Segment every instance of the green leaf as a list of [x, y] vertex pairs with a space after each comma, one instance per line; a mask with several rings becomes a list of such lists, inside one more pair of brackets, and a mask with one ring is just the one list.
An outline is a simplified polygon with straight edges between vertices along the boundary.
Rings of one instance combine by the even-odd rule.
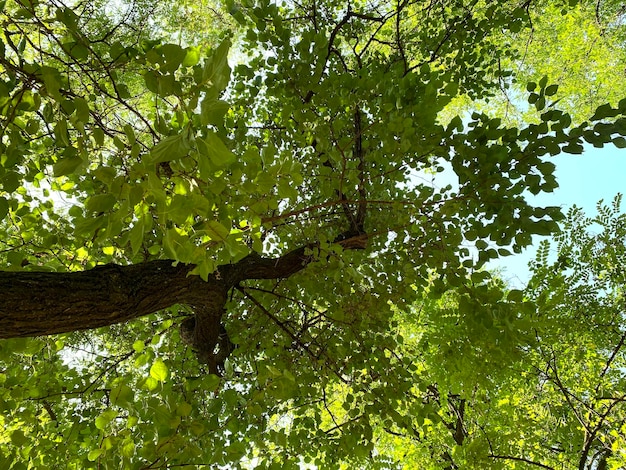
[[136, 455], [136, 446], [135, 441], [134, 443], [132, 439], [125, 439], [121, 447], [121, 454], [125, 457], [130, 459], [132, 457]]
[[98, 195], [91, 196], [87, 201], [86, 207], [89, 211], [98, 213], [105, 212], [110, 210], [116, 205], [117, 199], [113, 194], [102, 194]]
[[21, 182], [20, 177], [17, 173], [13, 171], [9, 171], [4, 175], [0, 179], [0, 184], [5, 192], [11, 193], [17, 190], [21, 186]]
[[189, 242], [188, 238], [178, 233], [177, 229], [173, 228], [167, 230], [163, 238], [163, 246], [167, 256], [172, 259], [185, 262], [190, 262], [191, 251], [193, 250], [193, 245]]
[[61, 75], [58, 69], [48, 66], [42, 66], [40, 69], [40, 73], [46, 88], [47, 93], [51, 96], [55, 98], [56, 100], [61, 101], [62, 97], [60, 93], [61, 84]]
[[584, 148], [580, 143], [576, 142], [571, 142], [562, 149], [564, 152], [572, 154], [582, 154], [584, 150]]
[[2, 106], [9, 101], [10, 95], [9, 89], [8, 88], [4, 82], [0, 80], [0, 106]]
[[160, 96], [165, 97], [172, 95], [178, 95], [180, 92], [180, 85], [176, 80], [174, 74], [163, 74], [157, 70], [152, 70], [145, 73], [143, 77], [146, 85], [146, 88], [152, 92]]
[[148, 90], [156, 94], [159, 94], [159, 78], [160, 74], [156, 71], [148, 71], [143, 76], [146, 87]]
[[220, 377], [214, 374], [209, 374], [204, 381], [204, 385], [207, 391], [213, 392], [213, 391], [217, 390], [220, 384], [221, 384], [221, 380]]
[[187, 402], [183, 402], [179, 404], [178, 405], [176, 409], [176, 414], [180, 416], [188, 416], [191, 414], [192, 410], [192, 405]]
[[544, 96], [539, 96], [535, 103], [535, 107], [537, 111], [540, 111], [544, 109], [546, 104], [546, 101]]
[[97, 460], [100, 456], [104, 454], [104, 449], [100, 448], [95, 448], [97, 449], [92, 449], [88, 454], [88, 460], [93, 462]]
[[101, 430], [105, 429], [112, 420], [117, 417], [117, 411], [112, 409], [108, 409], [100, 414], [95, 420], [95, 424], [96, 428]]
[[67, 125], [67, 121], [65, 119], [61, 119], [57, 121], [57, 122], [54, 128], [54, 133], [57, 145], [62, 146], [69, 146], [70, 144], [69, 134]]
[[208, 281], [208, 276], [212, 274], [215, 270], [216, 266], [215, 267], [215, 262], [211, 259], [207, 259], [205, 258], [198, 262], [194, 268], [191, 272], [191, 274], [200, 276], [203, 281]]
[[10, 435], [11, 442], [15, 445], [19, 447], [20, 447], [28, 443], [28, 439], [25, 434], [22, 430], [14, 430]]
[[225, 242], [227, 238], [230, 233], [230, 231], [220, 223], [216, 221], [209, 221], [204, 224], [203, 229], [211, 239], [216, 241]]
[[79, 157], [75, 156], [61, 159], [57, 163], [53, 165], [53, 173], [55, 177], [58, 177], [72, 174], [83, 164], [83, 160]]
[[92, 134], [95, 142], [97, 146], [102, 146], [104, 143], [104, 136], [105, 136], [104, 132], [101, 128], [97, 127], [93, 127]]
[[224, 116], [230, 107], [229, 103], [221, 100], [205, 98], [201, 104], [201, 121], [202, 125], [219, 125], [223, 123]]
[[186, 57], [187, 53], [181, 46], [174, 44], [165, 44], [160, 47], [159, 51], [162, 55], [165, 63], [161, 65], [160, 70], [166, 73], [172, 73], [176, 71]]
[[[77, 97], [73, 100], [75, 108], [75, 115], [77, 120], [83, 123], [87, 123], [89, 121], [90, 109], [88, 102], [84, 99], [80, 97]], [[97, 129], [103, 132], [97, 127], [94, 131]]]
[[170, 136], [163, 139], [155, 146], [151, 149], [151, 162], [156, 163], [165, 162], [179, 159], [185, 156], [189, 153], [190, 147], [189, 143], [185, 135], [181, 133], [176, 135]]
[[105, 224], [107, 223], [107, 217], [101, 215], [96, 217], [89, 217], [80, 221], [76, 223], [75, 228], [76, 234], [85, 236], [90, 238], [94, 236], [97, 231]]
[[129, 232], [129, 240], [133, 254], [136, 254], [140, 249], [143, 242], [144, 234], [144, 225], [143, 218], [139, 219], [133, 226]]
[[221, 91], [225, 89], [230, 79], [230, 70], [227, 59], [228, 57], [228, 53], [231, 43], [227, 38], [218, 47], [209, 58], [205, 60], [205, 64], [202, 76], [202, 84], [212, 87], [212, 94], [216, 95]]
[[21, 95], [21, 99], [18, 104], [16, 109], [23, 111], [34, 111], [39, 109], [41, 103], [41, 99], [40, 95], [29, 90], [27, 90]]
[[76, 31], [78, 24], [78, 16], [73, 10], [68, 7], [62, 7], [56, 9], [56, 18], [66, 26], [71, 31]]
[[198, 149], [201, 155], [205, 155], [209, 157], [211, 163], [218, 168], [228, 166], [236, 161], [235, 155], [230, 151], [219, 137], [215, 133], [209, 132], [206, 139], [197, 139], [198, 145]]
[[624, 137], [620, 136], [619, 136], [612, 139], [612, 142], [616, 147], [621, 149], [626, 148], [626, 140]]
[[159, 384], [158, 380], [151, 376], [145, 379], [144, 386], [148, 391], [154, 391], [158, 388]]
[[512, 289], [507, 295], [507, 300], [511, 302], [521, 302], [523, 299], [523, 291], [515, 289]]
[[545, 96], [552, 96], [556, 94], [558, 90], [558, 85], [554, 84], [552, 85], [550, 85], [545, 88]]
[[7, 215], [9, 211], [9, 203], [7, 199], [3, 196], [0, 196], [0, 221], [2, 221]]
[[597, 108], [594, 114], [590, 119], [592, 121], [601, 120], [603, 119], [617, 116], [620, 110], [612, 108], [611, 104], [607, 103], [602, 105]]
[[164, 382], [167, 378], [168, 374], [168, 369], [166, 365], [162, 359], [157, 358], [150, 368], [150, 376], [160, 382]]
[[59, 104], [61, 105], [61, 109], [63, 110], [65, 114], [69, 115], [73, 113], [75, 109], [75, 105], [73, 100], [65, 99]]
[[125, 133], [129, 143], [131, 146], [135, 144], [136, 140], [136, 138], [135, 133], [133, 128], [130, 124], [126, 124], [124, 127], [124, 133]]
[[133, 402], [134, 397], [134, 393], [132, 389], [123, 383], [111, 389], [110, 395], [111, 401], [114, 405], [119, 406], [123, 406]]
[[475, 245], [478, 250], [484, 250], [488, 247], [488, 243], [484, 240], [480, 239], [475, 242]]
[[74, 41], [63, 44], [64, 49], [70, 56], [79, 61], [83, 61], [89, 57], [89, 48], [80, 42]]
[[559, 227], [557, 223], [551, 220], [541, 220], [532, 223], [533, 233], [541, 235], [547, 236], [559, 231]]
[[182, 65], [188, 67], [196, 65], [200, 60], [200, 49], [197, 47], [187, 47], [185, 57], [183, 60]]

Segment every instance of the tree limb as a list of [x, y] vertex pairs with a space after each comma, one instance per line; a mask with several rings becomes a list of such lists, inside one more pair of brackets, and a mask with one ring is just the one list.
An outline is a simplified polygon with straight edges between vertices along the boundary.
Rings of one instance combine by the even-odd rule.
[[[171, 260], [156, 260], [128, 266], [108, 264], [83, 272], [0, 272], [0, 338], [30, 337], [55, 334], [107, 326], [128, 321], [179, 304], [190, 305], [197, 311], [193, 347], [200, 351], [203, 345], [215, 344], [214, 337], [226, 303], [228, 291], [240, 282], [250, 279], [276, 279], [287, 278], [304, 269], [315, 258], [309, 253], [319, 244], [311, 243], [276, 258], [266, 258], [254, 253], [233, 264], [219, 266], [215, 273], [209, 276], [206, 282], [197, 276], [189, 275], [194, 265], [176, 264]], [[337, 243], [345, 249], [364, 249], [368, 243], [366, 233], [353, 236], [338, 237]]]

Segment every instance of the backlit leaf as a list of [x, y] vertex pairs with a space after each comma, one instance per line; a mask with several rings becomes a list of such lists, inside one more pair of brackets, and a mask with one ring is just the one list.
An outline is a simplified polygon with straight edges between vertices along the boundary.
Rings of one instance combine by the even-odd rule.
[[209, 221], [205, 223], [203, 228], [207, 233], [212, 240], [224, 242], [227, 238], [230, 232], [229, 230], [220, 223], [216, 221]]
[[168, 374], [168, 369], [163, 360], [159, 358], [154, 361], [154, 362], [150, 368], [150, 376], [160, 382], [164, 382], [167, 378]]

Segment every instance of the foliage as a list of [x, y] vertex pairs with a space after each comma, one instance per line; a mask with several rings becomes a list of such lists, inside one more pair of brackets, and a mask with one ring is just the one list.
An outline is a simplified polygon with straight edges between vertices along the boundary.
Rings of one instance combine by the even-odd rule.
[[404, 410], [402, 425], [397, 427], [385, 422], [377, 428], [377, 449], [386, 452], [407, 468], [456, 468], [505, 468], [536, 468], [621, 469], [626, 465], [625, 386], [624, 273], [626, 214], [620, 211], [621, 194], [609, 206], [599, 203], [596, 217], [586, 217], [578, 207], [570, 210], [558, 236], [555, 251], [544, 241], [532, 266], [533, 276], [525, 291], [510, 290], [502, 297], [502, 287], [496, 280], [471, 294], [482, 291], [483, 298], [473, 300], [464, 288], [449, 292], [439, 300], [425, 298], [408, 311], [395, 313], [403, 340], [395, 354], [405, 360], [414, 373], [413, 386], [397, 401], [396, 410]]
[[[530, 245], [533, 234], [547, 235], [559, 229], [560, 209], [529, 206], [523, 195], [556, 189], [550, 155], [582, 152], [582, 144], [626, 146], [626, 99], [597, 107], [586, 122], [575, 121], [557, 106], [558, 84], [538, 76], [520, 89], [535, 114], [529, 123], [514, 128], [483, 112], [445, 118], [455, 100], [493, 97], [514, 72], [507, 67], [522, 53], [514, 38], [533, 24], [531, 3], [456, 1], [444, 2], [226, 2], [229, 19], [204, 26], [198, 5], [167, 3], [64, 3], [8, 0], [2, 3], [0, 110], [0, 259], [5, 270], [77, 271], [108, 263], [135, 264], [160, 258], [190, 264], [203, 280], [252, 253], [274, 257], [305, 246], [310, 265], [285, 279], [246, 281], [231, 291], [222, 321], [236, 347], [220, 376], [209, 374], [180, 340], [179, 325], [194, 309], [180, 305], [125, 325], [38, 339], [17, 338], [0, 342], [1, 468], [167, 468], [171, 466], [298, 468], [302, 465], [387, 468], [413, 462], [424, 468], [506, 468], [533, 460], [551, 468], [576, 459], [620, 465], [621, 421], [619, 320], [604, 302], [620, 296], [599, 285], [580, 293], [574, 278], [540, 266], [528, 292], [509, 291], [483, 271], [486, 262]], [[547, 292], [554, 292], [607, 316], [593, 331]], [[590, 248], [576, 245], [584, 234], [560, 242], [579, 268], [603, 279], [586, 260]], [[369, 237], [368, 250], [352, 250], [337, 243], [356, 233]], [[587, 437], [576, 428], [572, 415], [591, 431]], [[564, 447], [553, 450], [543, 447], [546, 439]], [[406, 442], [409, 455], [396, 454]], [[574, 317], [565, 326], [559, 315]], [[111, 14], [109, 6], [128, 8]]]
[[621, 2], [580, 0], [568, 2], [525, 3], [529, 25], [514, 32], [501, 34], [499, 40], [510, 44], [516, 53], [499, 58], [499, 65], [504, 70], [511, 70], [511, 75], [493, 75], [493, 80], [498, 82], [498, 89], [492, 97], [470, 100], [466, 97], [457, 97], [451, 112], [473, 107], [497, 112], [505, 122], [519, 124], [537, 119], [532, 106], [528, 106], [523, 90], [526, 83], [542, 76], [548, 76], [550, 80], [559, 84], [558, 93], [551, 101], [558, 102], [559, 109], [567, 112], [574, 123], [583, 123], [597, 107], [605, 103], [616, 105], [622, 97], [621, 90], [614, 85], [623, 81], [625, 11]]
[[539, 252], [527, 293], [538, 306], [538, 313], [536, 333], [539, 346], [533, 354], [536, 373], [541, 389], [549, 392], [535, 403], [544, 409], [559, 410], [552, 417], [556, 425], [552, 430], [567, 456], [567, 444], [579, 452], [569, 458], [571, 467], [586, 468], [623, 468], [626, 463], [624, 389], [624, 343], [626, 336], [624, 329], [624, 279], [623, 264], [625, 253], [624, 237], [626, 228], [626, 215], [620, 212], [621, 194], [609, 206], [599, 202], [596, 217], [587, 217], [576, 207], [570, 210], [564, 225], [564, 232], [557, 237], [556, 259], [549, 255], [550, 246], [546, 241]]

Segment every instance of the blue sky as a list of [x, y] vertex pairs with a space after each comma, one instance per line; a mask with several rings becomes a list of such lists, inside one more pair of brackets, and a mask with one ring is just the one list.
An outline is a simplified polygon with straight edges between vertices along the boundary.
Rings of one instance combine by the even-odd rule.
[[[550, 159], [556, 166], [556, 174], [559, 187], [552, 193], [545, 193], [529, 198], [533, 205], [550, 206], [561, 206], [564, 212], [573, 205], [581, 207], [587, 215], [594, 215], [597, 202], [602, 199], [606, 203], [610, 203], [616, 194], [626, 192], [626, 149], [618, 149], [610, 145], [602, 149], [598, 149], [588, 146], [582, 155], [561, 154]], [[530, 247], [521, 254], [503, 258], [493, 263], [489, 267], [501, 269], [503, 277], [515, 287], [521, 287], [529, 280], [528, 262], [534, 258], [536, 248]], [[541, 237], [535, 237], [532, 244], [537, 247]]]

